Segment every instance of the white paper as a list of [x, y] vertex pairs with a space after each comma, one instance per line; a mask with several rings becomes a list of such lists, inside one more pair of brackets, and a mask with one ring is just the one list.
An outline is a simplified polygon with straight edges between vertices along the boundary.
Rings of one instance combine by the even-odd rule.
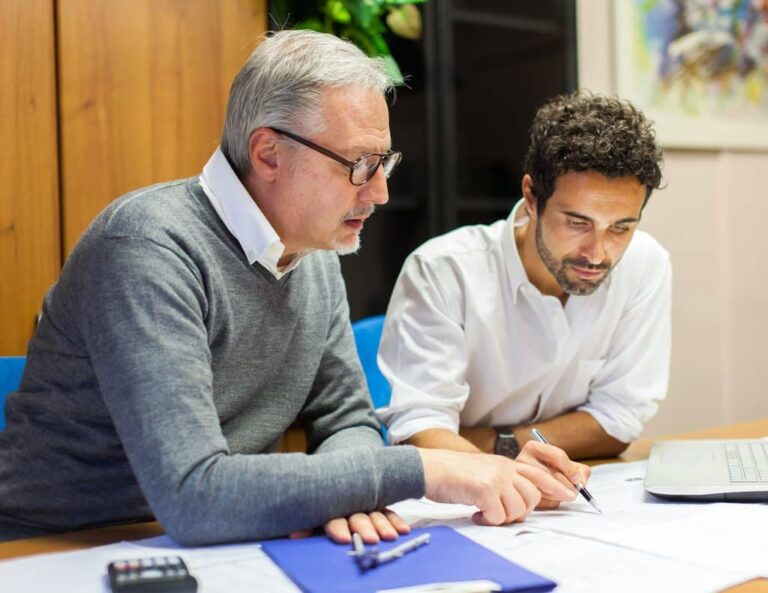
[[511, 538], [505, 535], [506, 527], [492, 528], [474, 526], [460, 529], [462, 533], [478, 542], [491, 548], [504, 557], [528, 569], [557, 582], [556, 593], [643, 593], [667, 591], [678, 593], [706, 593], [718, 591], [749, 579], [742, 572], [725, 570], [667, 558], [577, 537], [543, 531], [519, 532]]
[[[710, 593], [758, 576], [768, 576], [768, 504], [676, 504], [651, 497], [642, 490], [645, 462], [604, 465], [594, 469], [588, 487], [604, 514], [598, 514], [583, 500], [562, 505], [558, 510], [533, 513], [525, 522], [502, 527], [478, 527], [470, 520], [477, 507], [461, 505], [441, 505], [425, 499], [406, 501], [391, 507], [415, 525], [446, 524], [518, 564], [558, 582], [557, 593], [638, 593], [673, 590], [677, 593]], [[0, 587], [3, 593], [48, 593], [52, 592], [107, 593], [106, 566], [112, 560], [169, 555], [181, 555], [198, 581], [200, 593], [251, 593], [255, 592], [296, 593], [300, 591], [255, 543], [180, 549], [166, 536], [135, 542], [124, 542], [86, 550], [37, 556], [0, 562]]]

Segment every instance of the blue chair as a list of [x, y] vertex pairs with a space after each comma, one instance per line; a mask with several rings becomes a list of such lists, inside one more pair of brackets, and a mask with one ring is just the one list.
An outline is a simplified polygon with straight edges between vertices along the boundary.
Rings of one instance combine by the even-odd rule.
[[374, 408], [384, 407], [389, 404], [391, 392], [389, 384], [380, 371], [377, 362], [377, 354], [380, 342], [385, 315], [379, 315], [362, 319], [352, 323], [352, 327], [358, 353], [366, 378]]
[[[385, 315], [379, 315], [362, 319], [352, 323], [352, 327], [358, 353], [365, 375], [374, 408], [379, 408], [389, 405], [391, 390], [389, 384], [382, 374], [377, 363], [377, 356]], [[382, 427], [382, 436], [386, 442], [386, 428]]]
[[26, 361], [26, 357], [19, 356], [13, 357], [0, 357], [0, 430], [5, 429], [5, 417], [4, 410], [6, 397], [12, 392], [17, 390], [20, 384], [21, 379]]

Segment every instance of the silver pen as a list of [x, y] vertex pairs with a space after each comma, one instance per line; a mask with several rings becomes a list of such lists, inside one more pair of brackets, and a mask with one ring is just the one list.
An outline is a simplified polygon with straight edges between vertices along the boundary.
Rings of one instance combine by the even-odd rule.
[[364, 571], [404, 556], [406, 553], [430, 542], [430, 533], [422, 534], [386, 551], [380, 552], [377, 546], [366, 549], [359, 534], [355, 533], [352, 535], [354, 551], [350, 553], [355, 559], [360, 569]]
[[[601, 510], [598, 506], [594, 498], [588, 491], [581, 483], [577, 482], [575, 485], [579, 492], [584, 498], [598, 513], [602, 514]], [[531, 428], [530, 432], [534, 439], [540, 442], [545, 444], [549, 444], [545, 437], [535, 428]]]

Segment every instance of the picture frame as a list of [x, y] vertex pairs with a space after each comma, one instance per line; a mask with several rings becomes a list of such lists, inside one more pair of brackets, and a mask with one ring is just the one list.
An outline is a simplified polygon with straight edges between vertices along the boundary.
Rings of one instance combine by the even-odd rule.
[[768, 150], [768, 0], [614, 0], [613, 5], [616, 92], [637, 106], [654, 122], [660, 142], [663, 147], [714, 150]]

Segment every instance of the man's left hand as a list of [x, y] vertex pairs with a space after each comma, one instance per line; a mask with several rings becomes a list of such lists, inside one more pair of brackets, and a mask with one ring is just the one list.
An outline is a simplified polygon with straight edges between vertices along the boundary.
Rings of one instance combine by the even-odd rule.
[[[375, 544], [382, 540], [394, 540], [400, 535], [407, 535], [410, 531], [410, 527], [399, 515], [388, 509], [366, 513], [356, 513], [346, 518], [332, 519], [326, 523], [324, 529], [329, 538], [337, 543], [346, 544], [351, 543], [353, 531], [359, 533], [365, 544]], [[313, 530], [302, 530], [291, 533], [288, 537], [295, 539], [312, 536]]]

